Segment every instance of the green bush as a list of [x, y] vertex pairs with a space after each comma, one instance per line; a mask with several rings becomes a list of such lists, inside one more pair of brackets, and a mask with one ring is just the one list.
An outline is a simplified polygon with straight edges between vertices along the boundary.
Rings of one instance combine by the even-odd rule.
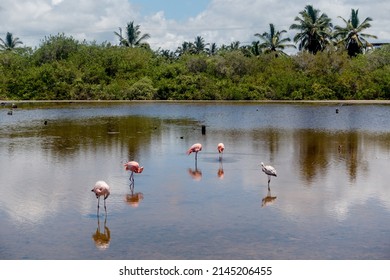
[[322, 99], [390, 99], [390, 46], [384, 46], [379, 49], [351, 58], [344, 52], [328, 49], [315, 55], [301, 51], [297, 55], [276, 57], [271, 54], [250, 55], [239, 49], [225, 49], [211, 56], [204, 54], [186, 54], [176, 57], [167, 58], [144, 48], [130, 48], [92, 43], [80, 42], [63, 34], [44, 38], [39, 47], [34, 50], [28, 49], [21, 49], [16, 52], [4, 51], [0, 52], [0, 99], [66, 99], [89, 100], [93, 99], [168, 100], [254, 100], [266, 99], [287, 100]]
[[126, 97], [125, 95], [125, 99], [136, 100], [150, 100], [154, 98], [157, 91], [153, 86], [153, 84], [152, 80], [147, 77], [143, 77], [138, 81], [133, 84], [129, 89], [129, 90]]

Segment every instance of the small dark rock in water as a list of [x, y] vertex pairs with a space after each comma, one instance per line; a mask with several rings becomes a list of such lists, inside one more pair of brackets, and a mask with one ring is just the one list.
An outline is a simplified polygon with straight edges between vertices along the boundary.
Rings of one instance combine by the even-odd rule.
[[44, 124], [45, 125], [49, 124], [48, 123], [45, 119]]
[[11, 110], [10, 111], [9, 110], [7, 114], [9, 115], [12, 115], [13, 113], [13, 111]]
[[182, 137], [181, 135], [180, 139], [184, 139], [183, 135]]
[[340, 113], [339, 112], [339, 109], [336, 109], [336, 114]]

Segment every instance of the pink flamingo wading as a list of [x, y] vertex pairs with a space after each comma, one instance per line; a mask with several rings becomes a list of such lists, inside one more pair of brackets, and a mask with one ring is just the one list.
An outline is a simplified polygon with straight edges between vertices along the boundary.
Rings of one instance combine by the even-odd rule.
[[222, 155], [225, 149], [225, 147], [223, 143], [219, 143], [217, 146], [217, 149], [219, 154], [219, 158], [220, 160], [222, 159]]
[[110, 186], [104, 181], [97, 181], [91, 191], [95, 193], [96, 197], [98, 200], [98, 210], [100, 207], [100, 196], [103, 196], [104, 198], [104, 207], [106, 210], [106, 200], [110, 194]]
[[125, 168], [125, 170], [130, 171], [131, 171], [131, 174], [129, 179], [133, 185], [134, 183], [134, 173], [142, 173], [144, 169], [143, 165], [142, 167], [141, 167], [138, 162], [134, 161], [130, 161], [124, 164]]
[[195, 143], [197, 144], [193, 144], [187, 151], [187, 155], [190, 155], [191, 153], [195, 153], [195, 160], [197, 160], [197, 156], [198, 152], [200, 152], [202, 149], [202, 145], [199, 143]]

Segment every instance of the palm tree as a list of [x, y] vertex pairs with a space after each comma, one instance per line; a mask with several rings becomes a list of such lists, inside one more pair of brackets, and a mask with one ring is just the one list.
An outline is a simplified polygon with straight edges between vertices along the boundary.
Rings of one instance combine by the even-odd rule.
[[344, 43], [349, 55], [354, 56], [361, 53], [370, 45], [366, 39], [367, 38], [377, 38], [377, 36], [363, 33], [360, 33], [364, 30], [371, 27], [370, 21], [372, 21], [371, 17], [367, 17], [360, 25], [360, 21], [358, 17], [358, 9], [356, 10], [352, 9], [349, 21], [343, 18], [339, 16], [344, 22], [346, 26], [345, 27], [335, 26], [335, 32], [334, 36], [341, 39], [339, 40]]
[[259, 45], [260, 48], [265, 50], [264, 53], [275, 53], [275, 56], [282, 55], [288, 55], [282, 51], [287, 47], [291, 47], [295, 48], [295, 45], [291, 44], [287, 44], [287, 42], [292, 41], [288, 38], [281, 39], [283, 33], [287, 33], [287, 31], [286, 30], [278, 31], [275, 30], [275, 26], [271, 23], [269, 24], [270, 28], [269, 34], [268, 32], [264, 32], [263, 34], [258, 33], [254, 34], [262, 40], [265, 41]]
[[240, 41], [235, 41], [231, 42], [231, 43], [229, 47], [228, 47], [230, 51], [239, 50], [240, 48]]
[[184, 41], [180, 47], [179, 46], [175, 52], [178, 56], [184, 55], [185, 54], [190, 53], [193, 48], [193, 43], [185, 41]]
[[210, 56], [212, 56], [217, 54], [218, 48], [216, 43], [211, 43], [209, 48], [207, 49], [209, 57]]
[[17, 37], [14, 38], [12, 33], [8, 32], [6, 34], [5, 40], [4, 40], [0, 38], [0, 50], [12, 50], [16, 48], [19, 45], [24, 43]]
[[192, 46], [192, 52], [196, 54], [198, 54], [202, 53], [206, 51], [206, 47], [208, 44], [209, 43], [205, 44], [205, 41], [203, 37], [199, 36], [197, 36]]
[[332, 26], [331, 19], [324, 13], [320, 14], [320, 10], [314, 9], [312, 5], [307, 5], [304, 10], [299, 13], [301, 17], [297, 16], [295, 19], [298, 23], [290, 25], [290, 29], [295, 29], [299, 31], [294, 38], [294, 42], [299, 42], [299, 50], [303, 49], [308, 51], [314, 54], [325, 49], [326, 45], [330, 43], [331, 37], [331, 30]]
[[128, 47], [138, 47], [147, 44], [147, 43], [142, 42], [150, 38], [150, 34], [146, 33], [142, 35], [141, 36], [140, 25], [138, 25], [134, 26], [134, 22], [132, 21], [128, 23], [127, 24], [125, 32], [125, 36], [123, 36], [122, 32], [122, 28], [119, 28], [119, 34], [118, 32], [114, 32], [114, 34], [118, 36], [120, 43], [120, 45]]
[[163, 49], [159, 48], [156, 52], [156, 54], [167, 59], [175, 59], [176, 57], [174, 52], [170, 50], [166, 49]]
[[257, 57], [262, 53], [261, 47], [260, 46], [260, 42], [258, 41], [253, 41], [250, 47], [250, 50], [251, 54]]

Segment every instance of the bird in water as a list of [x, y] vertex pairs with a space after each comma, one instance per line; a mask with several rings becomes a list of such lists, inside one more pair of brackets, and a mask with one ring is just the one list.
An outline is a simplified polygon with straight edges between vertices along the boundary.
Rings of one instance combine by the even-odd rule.
[[103, 196], [104, 198], [104, 207], [106, 211], [106, 200], [110, 194], [110, 188], [108, 184], [104, 181], [97, 181], [91, 191], [95, 193], [96, 197], [98, 200], [98, 211], [100, 207], [100, 196]]
[[217, 148], [219, 155], [219, 159], [221, 162], [222, 158], [222, 157], [225, 147], [223, 143], [219, 143], [217, 146]]
[[199, 153], [202, 149], [202, 145], [199, 143], [195, 143], [197, 144], [193, 144], [187, 151], [187, 155], [190, 155], [191, 153], [195, 153], [195, 159], [197, 162], [197, 157], [198, 151]]
[[130, 161], [124, 164], [125, 168], [125, 170], [130, 171], [131, 171], [130, 177], [129, 179], [132, 185], [133, 184], [134, 186], [134, 173], [142, 173], [144, 169], [143, 165], [142, 167], [141, 167], [138, 162], [134, 161]]
[[272, 166], [268, 165], [264, 165], [264, 164], [265, 163], [261, 162], [262, 171], [268, 176], [268, 187], [269, 185], [271, 180], [271, 176], [277, 177], [277, 173], [275, 168]]

